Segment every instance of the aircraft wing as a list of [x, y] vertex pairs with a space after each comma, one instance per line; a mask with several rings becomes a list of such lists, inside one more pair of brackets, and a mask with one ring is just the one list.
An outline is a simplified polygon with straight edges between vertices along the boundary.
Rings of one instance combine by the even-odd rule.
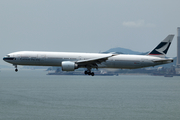
[[116, 55], [112, 54], [110, 55], [109, 55], [105, 57], [94, 58], [85, 60], [81, 60], [74, 62], [77, 63], [79, 65], [87, 66], [96, 67], [98, 66], [96, 65], [106, 61], [107, 60], [109, 60], [107, 59]]

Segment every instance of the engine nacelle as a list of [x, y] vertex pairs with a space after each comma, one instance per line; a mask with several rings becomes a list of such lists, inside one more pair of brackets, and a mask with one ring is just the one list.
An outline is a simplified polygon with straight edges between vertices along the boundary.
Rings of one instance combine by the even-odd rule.
[[69, 61], [64, 61], [61, 63], [62, 67], [62, 71], [73, 71], [78, 68], [78, 65], [73, 62]]

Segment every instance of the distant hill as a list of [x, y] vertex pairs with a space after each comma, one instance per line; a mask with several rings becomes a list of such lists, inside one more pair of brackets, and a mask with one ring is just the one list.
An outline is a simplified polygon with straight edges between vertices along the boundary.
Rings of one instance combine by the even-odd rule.
[[112, 48], [106, 51], [106, 53], [113, 52], [119, 53], [122, 54], [144, 54], [141, 52], [139, 52], [128, 49], [119, 47], [115, 47], [117, 48]]

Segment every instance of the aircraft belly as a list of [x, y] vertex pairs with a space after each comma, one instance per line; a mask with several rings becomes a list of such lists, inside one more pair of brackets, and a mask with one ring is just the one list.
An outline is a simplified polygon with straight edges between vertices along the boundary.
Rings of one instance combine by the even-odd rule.
[[98, 64], [99, 68], [112, 68], [127, 69], [132, 69], [141, 67], [141, 63], [138, 61], [127, 61], [121, 60], [118, 60], [114, 61], [108, 61], [103, 63], [99, 65]]
[[99, 65], [98, 64], [99, 68], [111, 68], [126, 69], [133, 69], [146, 67], [151, 66], [154, 64], [150, 61], [135, 60], [117, 60], [113, 61], [108, 61], [103, 63]]
[[136, 61], [116, 61], [115, 63], [115, 67], [118, 68], [127, 69], [131, 69], [140, 67], [140, 62]]
[[45, 59], [47, 60], [42, 60], [40, 61], [40, 65], [47, 66], [60, 66], [62, 61], [58, 59]]

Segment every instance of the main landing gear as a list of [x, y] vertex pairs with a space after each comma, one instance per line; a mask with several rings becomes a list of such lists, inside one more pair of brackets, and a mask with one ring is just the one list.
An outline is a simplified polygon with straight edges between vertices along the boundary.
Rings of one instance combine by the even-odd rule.
[[18, 72], [17, 65], [13, 65], [15, 66], [15, 72]]
[[94, 72], [89, 71], [85, 71], [84, 73], [85, 75], [89, 75], [94, 76]]

